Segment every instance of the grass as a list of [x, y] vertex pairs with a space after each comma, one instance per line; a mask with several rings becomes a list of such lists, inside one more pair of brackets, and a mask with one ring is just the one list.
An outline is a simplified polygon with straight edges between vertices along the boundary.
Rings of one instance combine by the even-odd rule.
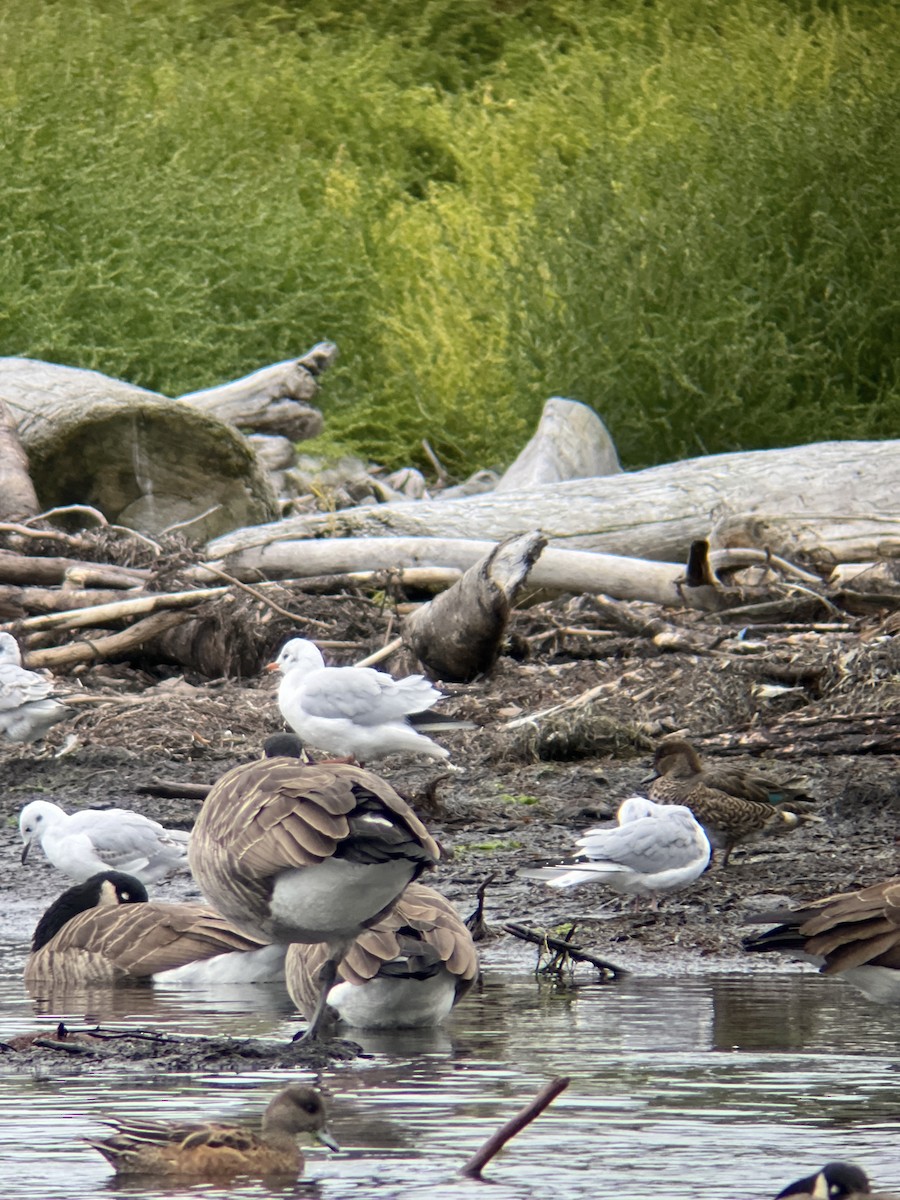
[[228, 379], [331, 339], [341, 347], [340, 364], [324, 378], [327, 443], [390, 463], [423, 462], [423, 436], [457, 474], [508, 462], [526, 440], [548, 395], [562, 394], [590, 403], [608, 423], [626, 466], [643, 465], [691, 454], [840, 437], [896, 435], [898, 412], [898, 233], [900, 43], [890, 5], [802, 0], [670, 0], [666, 4], [583, 0], [397, 0], [368, 7], [342, 0], [258, 4], [219, 0], [73, 0], [64, 4], [8, 0], [0, 13], [0, 352], [91, 367], [173, 395]]

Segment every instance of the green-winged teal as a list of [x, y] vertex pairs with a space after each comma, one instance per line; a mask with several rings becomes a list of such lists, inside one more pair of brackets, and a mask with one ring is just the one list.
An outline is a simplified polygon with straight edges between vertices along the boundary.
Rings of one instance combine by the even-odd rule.
[[687, 740], [669, 739], [658, 744], [654, 760], [654, 774], [648, 782], [647, 790], [650, 797], [664, 804], [679, 804], [687, 806], [704, 828], [713, 848], [724, 850], [723, 865], [727, 865], [732, 850], [739, 842], [760, 832], [781, 832], [795, 828], [808, 821], [818, 819], [765, 798], [767, 780], [734, 770], [706, 770], [695, 748]]

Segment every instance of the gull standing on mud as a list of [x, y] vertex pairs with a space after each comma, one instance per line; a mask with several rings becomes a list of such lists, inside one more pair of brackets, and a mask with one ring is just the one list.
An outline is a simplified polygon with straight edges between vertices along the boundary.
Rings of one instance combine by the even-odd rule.
[[269, 671], [280, 670], [283, 674], [278, 693], [278, 705], [284, 720], [305, 744], [362, 762], [396, 752], [409, 752], [443, 760], [449, 759], [449, 751], [413, 728], [408, 718], [428, 709], [444, 696], [421, 675], [413, 675], [397, 680], [387, 673], [370, 668], [348, 666], [326, 667], [320, 650], [308, 639], [294, 638], [285, 644], [275, 661], [267, 666]]
[[37, 799], [24, 806], [19, 816], [19, 828], [24, 845], [21, 860], [24, 864], [34, 841], [39, 844], [52, 864], [75, 881], [82, 882], [99, 872], [111, 869], [133, 875], [145, 885], [154, 883], [175, 869], [187, 866], [187, 846], [190, 835], [186, 832], [166, 829], [160, 824], [138, 813], [125, 809], [83, 810], [70, 815], [54, 803]]
[[21, 651], [15, 637], [3, 631], [0, 635], [0, 731], [12, 741], [29, 743], [43, 738], [52, 726], [72, 715], [73, 710], [51, 696], [54, 685], [40, 674], [26, 669], [22, 665]]
[[587, 883], [603, 883], [617, 892], [635, 897], [652, 896], [656, 905], [657, 893], [681, 889], [696, 880], [708, 866], [711, 848], [703, 829], [686, 807], [659, 805], [644, 797], [632, 796], [620, 805], [617, 815], [618, 825], [606, 828], [599, 827], [586, 831], [577, 843], [588, 860], [522, 871], [522, 876], [543, 881], [554, 887], [565, 888]]

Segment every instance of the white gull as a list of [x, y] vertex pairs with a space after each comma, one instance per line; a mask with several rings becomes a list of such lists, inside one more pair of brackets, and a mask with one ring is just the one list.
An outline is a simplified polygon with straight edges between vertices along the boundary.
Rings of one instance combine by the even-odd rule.
[[443, 697], [422, 675], [413, 675], [397, 680], [388, 674], [371, 668], [347, 666], [326, 667], [320, 650], [308, 639], [293, 638], [284, 645], [275, 661], [266, 668], [283, 672], [278, 694], [278, 705], [284, 720], [304, 743], [334, 754], [353, 757], [362, 762], [396, 752], [410, 752], [444, 760], [450, 752], [414, 729], [407, 718], [429, 708]]
[[23, 668], [20, 648], [14, 637], [4, 631], [0, 636], [0, 731], [13, 741], [30, 742], [43, 738], [51, 727], [72, 714], [72, 710], [52, 697], [54, 685], [42, 675]]
[[102, 810], [83, 810], [69, 815], [59, 805], [38, 799], [26, 805], [20, 813], [19, 826], [24, 845], [21, 858], [24, 864], [33, 842], [39, 843], [50, 862], [72, 879], [81, 882], [98, 872], [111, 869], [133, 875], [145, 884], [154, 883], [176, 868], [185, 867], [189, 833], [166, 829], [160, 824], [134, 811], [115, 808]]
[[617, 815], [618, 825], [589, 829], [576, 841], [587, 860], [519, 872], [524, 876], [541, 880], [554, 887], [563, 888], [589, 883], [603, 883], [617, 892], [635, 897], [654, 896], [659, 892], [679, 890], [696, 880], [709, 864], [710, 844], [701, 826], [685, 806], [661, 805], [641, 796], [631, 796], [620, 805]]

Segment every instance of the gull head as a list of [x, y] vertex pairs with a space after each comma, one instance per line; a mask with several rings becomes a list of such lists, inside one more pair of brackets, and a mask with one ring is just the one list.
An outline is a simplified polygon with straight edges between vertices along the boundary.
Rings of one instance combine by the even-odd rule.
[[21, 858], [22, 864], [26, 861], [31, 845], [36, 840], [40, 842], [47, 828], [61, 815], [65, 815], [60, 807], [47, 801], [38, 800], [31, 802], [22, 808], [19, 819], [19, 828], [24, 845]]
[[307, 639], [293, 638], [284, 645], [275, 660], [267, 665], [266, 670], [271, 671], [279, 670], [284, 674], [299, 668], [305, 671], [320, 669], [324, 667], [324, 660], [317, 646]]

